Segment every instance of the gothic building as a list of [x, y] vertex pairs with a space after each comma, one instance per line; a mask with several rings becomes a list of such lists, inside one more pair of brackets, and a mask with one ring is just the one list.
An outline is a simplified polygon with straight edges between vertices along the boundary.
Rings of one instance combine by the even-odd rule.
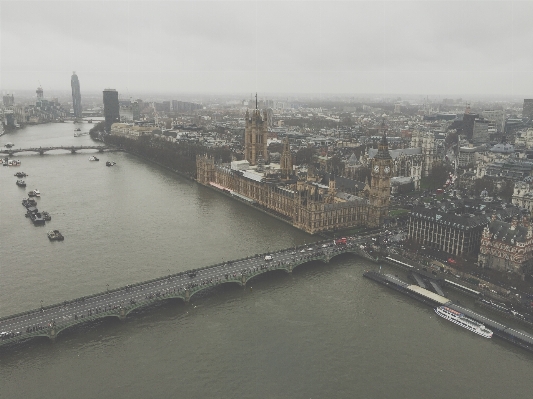
[[259, 110], [253, 110], [251, 119], [247, 113], [246, 137], [247, 149], [245, 161], [235, 161], [230, 164], [216, 163], [214, 159], [204, 156], [197, 156], [197, 181], [202, 184], [222, 191], [244, 202], [261, 207], [274, 215], [311, 234], [327, 231], [332, 231], [358, 227], [381, 227], [388, 216], [390, 192], [390, 180], [392, 161], [389, 153], [386, 137], [382, 138], [377, 156], [372, 161], [372, 174], [371, 187], [360, 196], [337, 190], [334, 173], [330, 175], [326, 182], [310, 168], [307, 174], [293, 174], [292, 157], [288, 141], [284, 141], [284, 149], [279, 165], [271, 163], [259, 166], [261, 158], [268, 159], [268, 154], [262, 151], [262, 144], [255, 135], [260, 133], [265, 119], [261, 118]]
[[[416, 190], [420, 189], [420, 181], [422, 177], [430, 175], [436, 161], [435, 146], [435, 136], [431, 133], [426, 133], [415, 131], [412, 136], [411, 147], [392, 150], [388, 150], [392, 159], [390, 169], [391, 167], [390, 177], [410, 177]], [[379, 151], [379, 149], [369, 148], [366, 154], [362, 158], [360, 162], [363, 166], [370, 166], [372, 161]], [[353, 162], [353, 165], [349, 165], [349, 171], [355, 176], [359, 168], [357, 163]]]
[[267, 142], [268, 136], [268, 129], [267, 114], [265, 110], [262, 118], [260, 110], [256, 108], [252, 112], [251, 117], [248, 110], [246, 111], [245, 122], [245, 159], [249, 162], [251, 166], [257, 165], [259, 157], [262, 157], [264, 161], [268, 160]]
[[481, 267], [503, 271], [514, 272], [523, 276], [531, 272], [533, 265], [533, 230], [527, 218], [523, 218], [520, 226], [516, 217], [509, 223], [497, 220], [494, 215], [490, 224], [483, 231], [481, 242], [480, 254], [478, 256], [478, 262]]
[[388, 212], [390, 200], [390, 178], [392, 170], [392, 158], [388, 150], [388, 146], [386, 138], [384, 134], [382, 139], [378, 146], [378, 151], [373, 159], [371, 173], [371, 184], [369, 198], [369, 202], [371, 205], [371, 215], [370, 219], [371, 223], [376, 223], [373, 227], [377, 227], [381, 226], [388, 215]]
[[281, 179], [286, 180], [291, 177], [293, 173], [292, 154], [290, 150], [290, 147], [288, 138], [285, 138], [283, 144], [283, 150], [280, 161]]
[[411, 148], [420, 148], [422, 157], [422, 176], [428, 176], [432, 173], [433, 166], [436, 161], [436, 152], [435, 148], [436, 142], [434, 134], [432, 132], [428, 132], [414, 131], [412, 135], [411, 142]]

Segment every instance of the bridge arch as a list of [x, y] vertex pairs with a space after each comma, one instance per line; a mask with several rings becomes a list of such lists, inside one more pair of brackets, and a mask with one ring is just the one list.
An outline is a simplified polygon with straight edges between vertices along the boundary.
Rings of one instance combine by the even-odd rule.
[[240, 276], [239, 275], [238, 279], [222, 280], [220, 281], [215, 284], [209, 284], [195, 287], [195, 289], [193, 290], [189, 290], [190, 294], [189, 295], [189, 301], [196, 294], [207, 289], [214, 288], [218, 286], [220, 286], [224, 284], [233, 283], [238, 285], [242, 287], [244, 285], [242, 282], [242, 277]]
[[242, 281], [243, 281], [243, 286], [247, 284], [248, 282], [249, 281], [257, 277], [262, 276], [266, 274], [278, 271], [282, 271], [288, 274], [290, 271], [288, 265], [280, 265], [279, 267], [264, 269], [255, 273], [256, 274], [249, 275], [245, 275]]
[[359, 256], [360, 255], [358, 251], [350, 249], [342, 252], [334, 253], [329, 257], [329, 261], [330, 260], [342, 255], [347, 255], [347, 254]]
[[54, 328], [54, 332], [53, 336], [50, 329], [47, 330], [48, 334], [46, 336], [52, 339], [54, 339], [60, 334], [71, 329], [103, 319], [108, 318], [119, 318], [120, 320], [120, 315], [117, 313], [99, 313], [89, 317], [79, 318], [71, 324], [63, 325]]
[[[123, 318], [127, 317], [131, 313], [137, 310], [159, 303], [167, 302], [173, 300], [180, 300], [184, 303], [186, 303], [185, 297], [181, 295], [174, 296], [156, 297], [152, 300], [149, 300], [137, 303], [124, 308]], [[121, 318], [120, 314], [116, 315]]]

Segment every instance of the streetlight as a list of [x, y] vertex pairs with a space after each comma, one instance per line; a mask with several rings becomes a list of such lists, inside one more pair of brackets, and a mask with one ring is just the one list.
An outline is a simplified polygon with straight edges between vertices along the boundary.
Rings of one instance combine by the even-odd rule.
[[41, 313], [43, 310], [43, 300], [40, 301], [41, 307]]
[[106, 284], [106, 290], [108, 294], [109, 291], [109, 284]]

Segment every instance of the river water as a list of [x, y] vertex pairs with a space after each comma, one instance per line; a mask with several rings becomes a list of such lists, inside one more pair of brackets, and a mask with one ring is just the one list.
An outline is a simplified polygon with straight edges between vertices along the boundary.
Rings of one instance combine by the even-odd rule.
[[[277, 271], [250, 281], [246, 288], [229, 284], [192, 298], [189, 305], [176, 300], [136, 312], [123, 322], [110, 319], [61, 333], [54, 344], [43, 338], [0, 351], [0, 398], [38, 398], [51, 395], [58, 398], [355, 398], [529, 398], [533, 389], [533, 355], [497, 339], [486, 340], [436, 316], [432, 309], [362, 277], [363, 270], [377, 266], [356, 257], [342, 256], [327, 264], [313, 263], [299, 267], [291, 275]], [[0, 317], [73, 298], [176, 272], [316, 240], [284, 223], [154, 165], [124, 153], [96, 154], [101, 162], [88, 162], [89, 153], [73, 154], [58, 153], [43, 155], [20, 155], [21, 167], [0, 167]], [[32, 126], [0, 137], [0, 146], [12, 141], [16, 147], [94, 144], [88, 136], [73, 138], [73, 123]], [[37, 208], [50, 212], [52, 219], [45, 227], [34, 227], [25, 216], [21, 201], [27, 191], [37, 188], [42, 192]], [[13, 174], [19, 170], [28, 173], [26, 190], [16, 187]], [[49, 242], [45, 234], [49, 229], [58, 229], [65, 235], [65, 242]], [[118, 163], [112, 168], [104, 167], [107, 159]], [[469, 302], [451, 291], [450, 298]], [[91, 125], [83, 124], [82, 130], [88, 131]]]

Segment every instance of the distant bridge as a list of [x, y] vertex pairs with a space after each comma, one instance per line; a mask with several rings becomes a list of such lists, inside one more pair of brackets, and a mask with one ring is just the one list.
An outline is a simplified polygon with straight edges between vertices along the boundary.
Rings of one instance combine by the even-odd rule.
[[[370, 236], [349, 239], [347, 245], [339, 246], [333, 245], [333, 239], [265, 254], [259, 254], [254, 256], [178, 273], [80, 298], [14, 315], [0, 318], [0, 345], [21, 341], [40, 336], [55, 339], [60, 332], [77, 325], [107, 317], [117, 317], [122, 320], [131, 312], [136, 309], [173, 298], [188, 302], [192, 296], [203, 290], [227, 283], [234, 283], [244, 287], [251, 278], [275, 270], [282, 270], [289, 273], [298, 266], [313, 261], [320, 261], [327, 263], [336, 256], [343, 254], [350, 253], [377, 261], [361, 248], [361, 243], [367, 240]], [[270, 260], [266, 255], [272, 256]]]
[[10, 148], [0, 149], [0, 154], [4, 154], [9, 156], [13, 156], [14, 154], [26, 152], [33, 152], [38, 153], [41, 155], [49, 151], [57, 150], [61, 150], [70, 151], [70, 153], [75, 153], [80, 150], [97, 150], [101, 153], [105, 151], [109, 152], [112, 151], [122, 151], [122, 149], [116, 147], [97, 145], [90, 146], [65, 146], [43, 147], [19, 148], [18, 149]]

